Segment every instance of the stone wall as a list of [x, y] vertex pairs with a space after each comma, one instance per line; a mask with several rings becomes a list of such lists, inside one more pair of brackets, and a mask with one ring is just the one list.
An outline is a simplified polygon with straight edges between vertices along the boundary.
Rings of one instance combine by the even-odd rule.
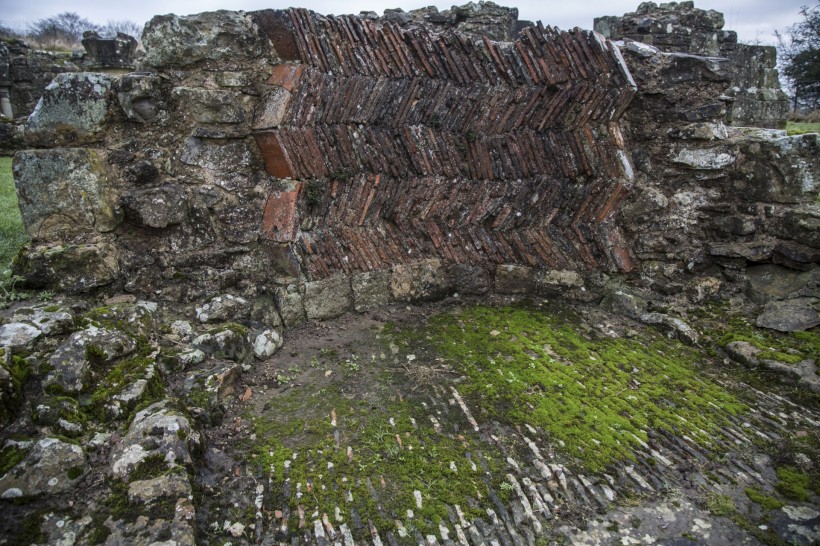
[[13, 40], [5, 43], [0, 43], [0, 87], [8, 88], [10, 100], [14, 117], [26, 116], [33, 111], [46, 86], [52, 81], [57, 74], [76, 71], [80, 71], [81, 58], [70, 53], [57, 53], [31, 50], [26, 44], [18, 40]]
[[658, 3], [642, 2], [635, 11], [621, 16], [607, 16], [596, 18], [594, 22], [595, 30], [614, 40], [638, 41], [655, 47], [664, 52], [686, 53], [700, 56], [723, 57], [731, 60], [730, 77], [725, 95], [732, 98], [725, 119], [730, 125], [772, 128], [785, 128], [785, 121], [789, 111], [789, 98], [781, 91], [776, 66], [776, 50], [774, 46], [745, 45], [737, 42], [737, 34], [730, 30], [723, 30], [725, 16], [717, 11], [697, 9], [691, 1]]
[[433, 24], [367, 16], [326, 17], [301, 9], [155, 16], [143, 34], [148, 71], [127, 74], [73, 73], [58, 76], [27, 123], [25, 134], [31, 149], [16, 154], [14, 169], [23, 218], [32, 240], [15, 267], [34, 285], [76, 292], [104, 289], [174, 302], [199, 302], [225, 292], [251, 299], [267, 323], [292, 325], [397, 301], [420, 301], [455, 293], [533, 293], [594, 300], [614, 277], [695, 302], [744, 289], [749, 264], [780, 264], [796, 270], [812, 270], [818, 261], [816, 182], [820, 177], [817, 134], [788, 138], [782, 132], [726, 127], [726, 90], [739, 76], [730, 59], [666, 52], [639, 42], [627, 42], [622, 52], [596, 32], [560, 32], [538, 24], [520, 29], [514, 41], [501, 42]]

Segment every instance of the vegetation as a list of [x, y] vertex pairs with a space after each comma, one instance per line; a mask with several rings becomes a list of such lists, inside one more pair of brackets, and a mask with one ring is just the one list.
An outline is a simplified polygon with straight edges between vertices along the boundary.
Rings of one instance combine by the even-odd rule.
[[0, 157], [0, 272], [6, 271], [9, 267], [12, 260], [22, 245], [26, 242], [28, 238], [23, 225], [19, 210], [15, 188], [12, 176], [11, 157]]
[[104, 37], [114, 37], [120, 32], [133, 36], [139, 40], [143, 26], [128, 20], [110, 20], [101, 26], [74, 12], [64, 12], [57, 15], [35, 21], [24, 31], [18, 31], [0, 24], [0, 38], [13, 39], [22, 39], [28, 42], [36, 48], [57, 51], [69, 51], [82, 48], [81, 41], [84, 32], [89, 31], [96, 32]]
[[788, 136], [797, 135], [812, 133], [820, 133], [820, 123], [803, 122], [799, 122], [789, 121], [786, 128]]
[[799, 13], [805, 18], [788, 28], [785, 34], [777, 33], [779, 52], [784, 68], [782, 72], [790, 85], [793, 93], [795, 110], [811, 111], [820, 109], [820, 2], [813, 7], [803, 6]]
[[746, 407], [731, 394], [697, 372], [696, 362], [702, 357], [697, 351], [659, 335], [643, 339], [595, 339], [579, 332], [579, 319], [568, 310], [556, 309], [549, 313], [527, 307], [507, 307], [499, 309], [478, 306], [456, 315], [443, 314], [431, 319], [425, 331], [400, 333], [407, 345], [425, 340], [433, 346], [437, 355], [466, 377], [459, 390], [470, 398], [483, 418], [543, 429], [571, 462], [589, 471], [600, 471], [616, 461], [635, 459], [635, 449], [647, 441], [649, 429], [687, 434], [705, 446], [710, 445], [709, 434], [719, 434], [719, 427], [728, 417], [745, 411]]

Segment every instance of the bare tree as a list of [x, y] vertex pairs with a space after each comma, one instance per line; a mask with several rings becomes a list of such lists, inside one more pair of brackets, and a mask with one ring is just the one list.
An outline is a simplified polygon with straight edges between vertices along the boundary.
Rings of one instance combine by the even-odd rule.
[[31, 24], [29, 30], [29, 37], [44, 44], [53, 46], [60, 45], [71, 47], [77, 47], [83, 33], [87, 30], [99, 31], [101, 27], [73, 12], [65, 12], [56, 16], [39, 20]]
[[139, 41], [142, 33], [143, 27], [144, 26], [130, 20], [108, 20], [106, 24], [101, 27], [100, 34], [104, 37], [114, 37], [119, 33], [127, 34], [134, 37]]

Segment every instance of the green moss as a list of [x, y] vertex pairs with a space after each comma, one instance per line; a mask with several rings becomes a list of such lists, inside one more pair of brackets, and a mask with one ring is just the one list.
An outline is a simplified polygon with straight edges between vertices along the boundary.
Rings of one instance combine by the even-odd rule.
[[779, 480], [775, 487], [782, 494], [787, 498], [799, 501], [807, 501], [809, 498], [809, 488], [810, 480], [808, 474], [794, 467], [788, 466], [777, 468], [776, 473]]
[[16, 538], [19, 544], [39, 544], [47, 542], [47, 536], [42, 532], [42, 526], [44, 511], [39, 511], [29, 514], [24, 517], [22, 524], [22, 533]]
[[232, 322], [228, 322], [223, 324], [216, 328], [209, 330], [209, 333], [215, 333], [221, 331], [229, 330], [235, 333], [241, 337], [247, 337], [250, 332], [249, 328], [241, 324], [236, 323]]
[[136, 467], [130, 476], [131, 481], [147, 480], [158, 477], [168, 472], [169, 468], [164, 455], [161, 453], [154, 453], [142, 460]]
[[736, 511], [736, 508], [733, 500], [728, 496], [715, 493], [711, 493], [706, 496], [705, 502], [706, 508], [713, 514], [717, 516], [728, 516], [732, 514]]
[[316, 206], [321, 203], [324, 195], [324, 184], [321, 180], [313, 179], [305, 182], [305, 198], [309, 206]]
[[739, 316], [732, 316], [727, 319], [717, 340], [720, 346], [724, 347], [732, 342], [741, 341], [749, 343], [762, 351], [755, 357], [761, 360], [774, 360], [789, 364], [795, 364], [810, 358], [814, 358], [820, 349], [820, 334], [812, 332], [800, 332], [787, 334], [758, 328], [751, 324], [746, 318]]
[[[0, 157], [0, 274], [4, 273], [10, 266], [13, 258], [28, 239], [22, 220], [17, 200], [17, 196], [12, 175], [12, 161], [10, 157]], [[5, 300], [4, 295], [10, 296], [14, 290], [11, 276], [0, 276], [0, 301]]]
[[164, 384], [154, 367], [154, 360], [149, 357], [136, 356], [124, 359], [112, 366], [105, 374], [104, 378], [97, 383], [97, 387], [88, 397], [89, 411], [96, 419], [107, 420], [113, 417], [108, 407], [117, 395], [137, 381], [147, 379], [148, 383], [141, 397], [128, 404], [121, 404], [121, 409], [126, 410], [116, 416], [124, 420], [131, 416], [135, 407], [138, 403], [153, 402], [163, 397], [165, 392]]
[[766, 510], [775, 510], [784, 506], [784, 503], [762, 492], [759, 488], [753, 487], [747, 487], [745, 490], [747, 497], [753, 502], [759, 505]]
[[67, 470], [67, 476], [70, 480], [74, 480], [78, 478], [83, 474], [83, 470], [82, 467], [72, 467]]
[[397, 334], [400, 343], [417, 346], [431, 345], [438, 358], [442, 358], [467, 379], [458, 389], [468, 397], [482, 418], [496, 420], [516, 426], [527, 425], [546, 430], [558, 449], [588, 471], [600, 471], [616, 461], [634, 459], [634, 449], [647, 440], [650, 429], [686, 434], [708, 448], [710, 439], [731, 416], [744, 412], [746, 407], [727, 391], [705, 378], [698, 372], [697, 363], [702, 357], [698, 351], [657, 334], [643, 339], [591, 339], [579, 332], [577, 316], [559, 307], [546, 312], [524, 307], [495, 308], [478, 306], [457, 314], [442, 314], [429, 320], [427, 329]]
[[28, 452], [28, 449], [24, 449], [14, 445], [9, 445], [0, 450], [0, 476], [5, 475], [10, 470], [24, 459]]
[[[420, 405], [408, 400], [394, 401], [377, 408], [362, 400], [347, 399], [331, 388], [314, 397], [300, 393], [273, 400], [267, 409], [269, 417], [256, 418], [254, 425], [257, 441], [252, 450], [254, 463], [270, 470], [275, 483], [273, 491], [281, 490], [287, 479], [295, 492], [297, 486], [304, 496], [281, 499], [278, 508], [288, 505], [296, 518], [298, 505], [303, 504], [306, 511], [333, 514], [337, 507], [349, 518], [350, 496], [362, 521], [371, 521], [380, 529], [394, 528], [396, 516], [403, 520], [408, 508], [415, 512], [414, 524], [421, 530], [434, 530], [439, 522], [447, 517], [446, 505], [461, 505], [468, 517], [485, 515], [472, 509], [470, 499], [485, 499], [489, 496], [490, 475], [502, 475], [503, 456], [488, 446], [480, 446], [467, 436], [453, 436], [436, 432]], [[417, 508], [414, 491], [421, 493], [422, 509]], [[335, 414], [340, 425], [338, 429], [331, 424], [330, 413]], [[485, 474], [484, 465], [490, 470], [492, 474]], [[344, 441], [337, 441], [337, 433]]]

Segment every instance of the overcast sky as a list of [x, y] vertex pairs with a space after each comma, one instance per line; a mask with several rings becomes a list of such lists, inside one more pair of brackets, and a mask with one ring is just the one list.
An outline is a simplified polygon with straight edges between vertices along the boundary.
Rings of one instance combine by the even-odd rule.
[[[135, 0], [128, 1], [95, 0], [0, 0], [0, 20], [4, 25], [20, 29], [33, 21], [70, 10], [97, 23], [104, 23], [109, 20], [129, 19], [144, 24], [154, 15], [170, 13], [182, 15], [220, 9], [243, 10], [247, 11], [268, 8], [305, 7], [324, 14], [358, 13], [366, 9], [380, 13], [387, 8], [401, 8], [406, 11], [429, 5], [437, 5], [440, 10], [448, 9], [453, 3], [433, 0], [349, 0], [342, 2], [323, 0]], [[801, 5], [812, 5], [817, 0], [696, 0], [696, 7], [724, 12], [726, 23], [725, 28], [737, 31], [742, 42], [774, 43], [773, 31], [783, 29], [800, 19], [799, 10]], [[621, 15], [635, 9], [641, 0], [498, 0], [498, 4], [519, 7], [519, 19], [537, 21], [567, 29], [575, 27], [592, 28], [594, 17], [605, 15]], [[458, 5], [464, 4], [467, 0], [457, 0]]]

